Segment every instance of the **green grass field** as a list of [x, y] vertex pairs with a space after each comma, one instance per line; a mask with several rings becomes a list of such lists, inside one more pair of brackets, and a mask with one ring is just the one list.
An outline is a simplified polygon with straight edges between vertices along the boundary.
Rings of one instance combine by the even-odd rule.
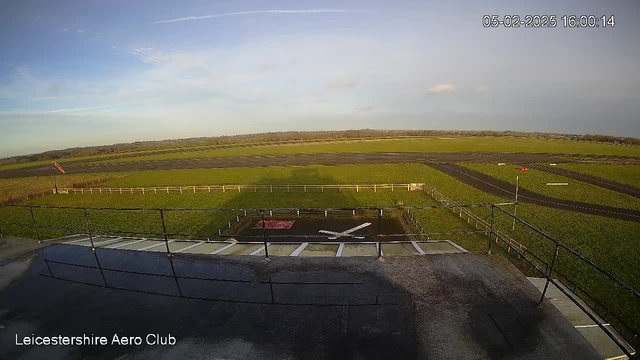
[[[566, 200], [609, 206], [640, 210], [640, 199], [628, 195], [562, 176], [548, 173], [534, 169], [530, 169], [525, 172], [520, 170], [520, 166], [509, 164], [502, 166], [495, 164], [471, 163], [460, 163], [462, 166], [499, 179], [509, 183], [513, 185], [515, 190], [516, 180], [517, 175], [519, 178], [519, 186], [524, 189], [548, 196]], [[545, 184], [548, 183], [568, 183], [568, 186], [550, 186]]]
[[[53, 175], [48, 177], [38, 177], [20, 178], [0, 179], [0, 204], [13, 199], [23, 199], [24, 197], [47, 192], [51, 192], [54, 187]], [[86, 184], [99, 183], [127, 175], [122, 173], [110, 173], [108, 174], [91, 174], [69, 175], [56, 176], [56, 181], [59, 187], [71, 187], [75, 185], [83, 186]]]
[[566, 169], [596, 176], [626, 184], [638, 187], [640, 188], [640, 166], [635, 165], [612, 165], [590, 164], [559, 164], [556, 166]]
[[[640, 254], [640, 244], [637, 240], [640, 229], [640, 223], [618, 220], [528, 204], [520, 204], [518, 208], [518, 216], [597, 263], [636, 289], [640, 289], [640, 269], [637, 265]], [[636, 311], [640, 306], [640, 302], [592, 268], [561, 251], [557, 266], [560, 271], [574, 281], [578, 283], [614, 313], [619, 315], [636, 329], [640, 329], [640, 314]], [[446, 195], [461, 203], [493, 203], [512, 199], [490, 195], [463, 183], [441, 172], [428, 168], [429, 177], [426, 182], [434, 186]], [[549, 241], [520, 224], [516, 224], [516, 231], [512, 231], [512, 218], [497, 212], [496, 227], [510, 235], [549, 263], [555, 248]], [[477, 209], [475, 213], [486, 218], [490, 218], [490, 212], [485, 209]], [[591, 302], [595, 309], [600, 309]]]
[[[420, 164], [394, 165], [281, 167], [248, 169], [174, 170], [136, 173], [111, 181], [103, 186], [139, 186], [201, 184], [306, 184], [422, 182], [432, 185], [461, 204], [500, 202], [511, 199], [489, 195], [432, 168]], [[438, 204], [425, 193], [401, 191], [372, 193], [374, 191], [344, 192], [329, 193], [280, 192], [206, 193], [134, 194], [52, 195], [29, 201], [28, 204], [95, 207], [210, 208], [242, 208], [395, 206], [400, 203], [407, 205], [431, 205]], [[640, 288], [640, 270], [637, 266], [637, 260], [640, 256], [640, 244], [636, 241], [640, 228], [640, 224], [522, 203], [518, 208], [518, 215], [607, 269], [635, 288]], [[638, 304], [591, 269], [562, 253], [557, 268], [573, 280], [578, 282], [616, 314], [621, 314], [636, 327], [640, 328], [640, 316], [636, 311]], [[135, 211], [121, 212], [102, 210], [89, 212], [90, 223], [95, 232], [107, 231], [161, 232], [158, 211]], [[236, 214], [212, 213], [169, 213], [167, 217], [168, 232], [213, 234]], [[553, 245], [549, 241], [518, 224], [515, 231], [511, 231], [512, 219], [498, 213], [495, 225], [526, 246], [531, 251], [549, 262], [553, 252]], [[469, 230], [474, 228], [449, 210], [420, 210], [413, 212], [428, 232]], [[34, 209], [38, 225], [61, 225], [81, 229], [85, 227], [82, 210], [64, 210]], [[480, 235], [448, 237], [471, 251], [485, 252], [488, 238]], [[29, 209], [1, 208], [0, 216], [4, 221], [30, 222]], [[3, 232], [32, 237], [36, 237], [31, 228], [3, 225]], [[80, 231], [74, 230], [43, 230], [43, 236], [50, 237], [59, 236]], [[487, 219], [491, 211], [487, 209], [476, 209], [476, 213]]]
[[339, 142], [301, 144], [269, 145], [239, 148], [217, 149], [142, 156], [134, 158], [112, 159], [101, 160], [94, 163], [134, 162], [160, 160], [259, 155], [327, 153], [346, 153], [351, 152], [358, 153], [381, 152], [525, 152], [565, 153], [640, 156], [640, 147], [620, 146], [605, 144], [560, 140], [502, 137], [491, 138], [487, 137], [461, 137], [459, 138], [429, 138], [393, 140], [354, 140]]
[[181, 170], [166, 170], [137, 172], [127, 176], [104, 184], [104, 187], [145, 187], [172, 185], [213, 185], [236, 184], [347, 184], [400, 183], [418, 182], [426, 176], [424, 165], [416, 164], [377, 164], [375, 165], [333, 166], [300, 166], [256, 168], [203, 169]]

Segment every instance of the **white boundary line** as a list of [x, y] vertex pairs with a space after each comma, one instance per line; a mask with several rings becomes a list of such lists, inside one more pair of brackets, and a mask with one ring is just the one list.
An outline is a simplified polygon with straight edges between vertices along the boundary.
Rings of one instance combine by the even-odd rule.
[[416, 250], [419, 254], [420, 255], [425, 255], [425, 253], [422, 248], [420, 248], [418, 244], [415, 241], [411, 242], [411, 243]]
[[235, 245], [236, 245], [236, 243], [232, 243], [225, 246], [210, 253], [212, 255], [218, 254], [219, 253]]
[[121, 244], [118, 245], [114, 247], [109, 248], [111, 249], [117, 249], [130, 245], [142, 242], [148, 240], [146, 239], [138, 239], [140, 240], [135, 240]]
[[[60, 241], [68, 238], [80, 236], [87, 236], [87, 234], [72, 234], [74, 235], [69, 235], [61, 237], [48, 239], [43, 240], [43, 242]], [[65, 243], [67, 242], [62, 242]]]
[[289, 256], [295, 257], [299, 256], [299, 254], [310, 244], [308, 243], [302, 243], [299, 247], [294, 250]]
[[460, 246], [449, 240], [444, 240], [447, 242], [451, 245], [459, 250], [464, 253], [468, 253], [469, 252]]
[[[250, 253], [249, 255], [256, 255], [263, 251], [264, 250], [264, 246], [263, 246], [261, 247], [260, 247], [256, 250]], [[267, 249], [271, 244], [272, 243], [267, 243]]]
[[198, 246], [203, 244], [207, 242], [203, 241], [192, 245], [190, 245], [181, 249], [174, 251], [174, 253], [180, 253], [182, 252]]
[[94, 241], [94, 245], [95, 247], [103, 245], [107, 245], [113, 243], [115, 243], [121, 240], [122, 238], [123, 237], [118, 237], [118, 238], [107, 240], [96, 243]]
[[[575, 328], [588, 328], [599, 327], [599, 325], [595, 324], [590, 324], [588, 325], [576, 325]], [[609, 322], [601, 325], [605, 326], [610, 326]]]
[[[158, 247], [162, 245], [165, 245], [165, 242], [160, 242], [159, 244], [155, 244], [139, 249], [136, 250], [139, 251], [145, 251], [153, 248]], [[168, 240], [167, 243], [171, 243], [175, 241], [173, 240]]]
[[339, 247], [336, 254], [336, 257], [341, 257], [344, 249], [345, 243], [340, 243]]
[[89, 240], [91, 239], [88, 237], [86, 238], [65, 242], [62, 244], [73, 244], [84, 241]]

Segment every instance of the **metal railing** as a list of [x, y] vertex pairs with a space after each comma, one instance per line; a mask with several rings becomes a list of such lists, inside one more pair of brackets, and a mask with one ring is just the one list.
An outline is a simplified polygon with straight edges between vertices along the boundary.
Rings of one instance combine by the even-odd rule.
[[[492, 208], [491, 218], [488, 222], [472, 212], [470, 208], [462, 207], [451, 207], [451, 210], [462, 218], [466, 217], [468, 224], [475, 223], [475, 228], [485, 229], [484, 234], [489, 237], [488, 253], [491, 254], [491, 243], [494, 238], [496, 243], [503, 244], [506, 248], [507, 253], [514, 252], [519, 260], [523, 260], [547, 280], [539, 304], [543, 301], [549, 283], [553, 284], [592, 319], [601, 328], [607, 327], [599, 320], [595, 320], [590, 312], [585, 309], [583, 304], [579, 304], [575, 290], [580, 290], [587, 302], [596, 305], [604, 311], [599, 313], [594, 310], [602, 319], [613, 318], [625, 331], [627, 335], [622, 337], [635, 347], [640, 346], [640, 331], [631, 326], [608, 307], [569, 277], [569, 275], [555, 269], [558, 253], [557, 249], [565, 249], [571, 255], [575, 256], [582, 262], [591, 266], [628, 292], [638, 300], [640, 300], [640, 296], [637, 291], [595, 263], [518, 217], [506, 211], [499, 206], [511, 204], [495, 204]], [[550, 263], [546, 261], [531, 251], [527, 247], [496, 227], [495, 222], [495, 209], [499, 209], [503, 213], [541, 235], [552, 243], [556, 250]], [[456, 205], [454, 201], [441, 193], [432, 186], [425, 185], [423, 190], [438, 202], [449, 205]], [[620, 342], [619, 338], [608, 329], [603, 329], [605, 332], [628, 357], [634, 359], [639, 358], [637, 353]], [[570, 296], [565, 289], [559, 285], [557, 279], [553, 279], [552, 275], [559, 276], [568, 288], [574, 288], [574, 293]]]
[[300, 184], [254, 185], [222, 185], [192, 186], [178, 186], [111, 188], [95, 188], [91, 187], [87, 188], [63, 187], [58, 188], [58, 194], [107, 194], [164, 193], [177, 192], [182, 193], [211, 192], [255, 192], [262, 191], [266, 192], [283, 191], [317, 191], [324, 192], [325, 190], [332, 191], [354, 190], [358, 193], [360, 190], [387, 191], [422, 191], [423, 184], [419, 183], [412, 184], [319, 184], [298, 185]]
[[[361, 235], [377, 245], [378, 257], [382, 257], [382, 243], [410, 242], [396, 239], [411, 237], [428, 237], [432, 235], [461, 234], [474, 234], [483, 233], [488, 234], [487, 250], [490, 255], [494, 240], [505, 245], [509, 251], [513, 251], [546, 280], [539, 303], [543, 302], [549, 283], [553, 284], [588, 315], [618, 346], [630, 358], [637, 359], [637, 354], [623, 343], [620, 338], [597, 317], [590, 313], [578, 300], [575, 294], [571, 294], [563, 288], [558, 280], [552, 277], [557, 274], [568, 280], [567, 274], [561, 274], [555, 268], [560, 251], [587, 265], [632, 296], [636, 300], [640, 300], [640, 293], [611, 273], [594, 262], [520, 218], [505, 210], [500, 206], [516, 204], [512, 203], [461, 205], [454, 203], [432, 188], [423, 188], [427, 192], [447, 205], [421, 206], [336, 208], [291, 208], [257, 209], [246, 208], [224, 209], [215, 208], [205, 209], [147, 208], [96, 208], [24, 205], [5, 205], [4, 207], [24, 208], [29, 210], [30, 223], [9, 223], [33, 228], [38, 240], [42, 241], [41, 230], [45, 228], [58, 228], [73, 229], [88, 234], [92, 249], [95, 249], [92, 230], [87, 211], [146, 211], [157, 212], [162, 232], [118, 231], [108, 231], [112, 234], [136, 234], [161, 236], [165, 244], [167, 256], [172, 255], [169, 245], [169, 236], [207, 237], [208, 242], [217, 238], [224, 239], [239, 236], [235, 234], [223, 234], [221, 230], [213, 234], [171, 233], [166, 230], [165, 213], [170, 212], [234, 212], [235, 222], [240, 221], [240, 216], [255, 216], [261, 219], [262, 228], [259, 235], [240, 235], [262, 244], [265, 258], [269, 258], [269, 242], [275, 239], [287, 238], [289, 243], [307, 243], [309, 238], [322, 239], [330, 236], [317, 234], [285, 235], [267, 234], [265, 220], [267, 216], [287, 214], [308, 214], [327, 217], [329, 213], [375, 216], [378, 220], [378, 228], [376, 234]], [[548, 263], [496, 228], [495, 223], [496, 212], [506, 215], [538, 234], [548, 241], [555, 248], [552, 260]], [[476, 230], [451, 232], [431, 233], [425, 232], [413, 215], [412, 210], [449, 209], [461, 217], [466, 216], [469, 226], [474, 220]], [[80, 228], [40, 224], [36, 220], [34, 209], [53, 209], [82, 210], [84, 219], [84, 227]], [[401, 210], [415, 224], [411, 234], [384, 234], [382, 226], [383, 213]], [[612, 316], [627, 329], [625, 340], [633, 344], [638, 338], [638, 331], [622, 321], [620, 316], [607, 309], [607, 314], [601, 315], [604, 320], [607, 315]], [[469, 211], [474, 208], [491, 208], [491, 217], [489, 223]], [[231, 221], [227, 226], [231, 229]], [[577, 284], [569, 284], [575, 288]]]

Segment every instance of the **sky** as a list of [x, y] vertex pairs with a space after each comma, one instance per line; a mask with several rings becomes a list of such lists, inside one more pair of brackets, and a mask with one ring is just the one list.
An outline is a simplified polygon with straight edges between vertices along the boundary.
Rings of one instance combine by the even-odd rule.
[[[125, 142], [291, 130], [416, 129], [514, 130], [640, 137], [640, 3], [636, 1], [455, 1], [263, 1], [178, 1], [148, 0], [132, 1], [0, 0], [0, 157], [40, 152], [47, 150]], [[483, 15], [557, 15], [557, 28], [483, 28]], [[615, 27], [587, 29], [564, 29], [561, 15], [615, 15]]]

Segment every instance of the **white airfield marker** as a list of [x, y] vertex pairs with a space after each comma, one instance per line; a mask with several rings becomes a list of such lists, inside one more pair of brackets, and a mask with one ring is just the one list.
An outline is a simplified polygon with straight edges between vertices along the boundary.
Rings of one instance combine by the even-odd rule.
[[325, 230], [319, 230], [320, 233], [328, 234], [331, 235], [335, 235], [332, 237], [327, 238], [332, 240], [341, 237], [350, 237], [358, 239], [364, 239], [364, 236], [359, 236], [351, 235], [351, 233], [371, 225], [372, 224], [367, 222], [353, 228], [346, 230], [343, 232], [337, 232]]

